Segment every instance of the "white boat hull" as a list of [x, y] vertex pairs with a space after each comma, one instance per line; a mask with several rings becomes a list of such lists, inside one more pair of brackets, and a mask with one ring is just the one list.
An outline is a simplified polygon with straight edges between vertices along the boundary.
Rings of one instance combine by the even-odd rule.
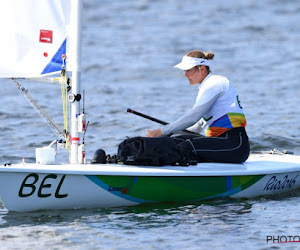
[[245, 164], [200, 163], [196, 166], [182, 167], [171, 166], [159, 167], [151, 167], [127, 166], [120, 164], [88, 164], [84, 165], [78, 164], [54, 165], [24, 164], [13, 165], [0, 167], [0, 194], [2, 202], [8, 210], [22, 212], [46, 209], [69, 209], [129, 206], [152, 202], [192, 202], [217, 198], [229, 197], [234, 198], [250, 198], [288, 192], [300, 187], [300, 157], [288, 155], [254, 155]]

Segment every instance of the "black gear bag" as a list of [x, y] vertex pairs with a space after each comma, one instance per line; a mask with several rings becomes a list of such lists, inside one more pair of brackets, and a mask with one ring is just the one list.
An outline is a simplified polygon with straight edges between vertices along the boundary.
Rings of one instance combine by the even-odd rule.
[[124, 140], [118, 147], [118, 157], [124, 164], [131, 165], [145, 165], [152, 166], [175, 165], [182, 165], [186, 166], [192, 164], [189, 162], [182, 156], [186, 155], [181, 150], [177, 143], [171, 138], [167, 136], [162, 136], [157, 138], [139, 137], [135, 137]]

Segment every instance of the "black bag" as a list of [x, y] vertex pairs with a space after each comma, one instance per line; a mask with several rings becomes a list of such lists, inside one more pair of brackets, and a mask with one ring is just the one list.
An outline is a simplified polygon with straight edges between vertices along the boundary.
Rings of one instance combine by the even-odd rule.
[[173, 165], [177, 164], [180, 165], [189, 165], [184, 163], [182, 158], [182, 154], [176, 142], [167, 136], [162, 136], [157, 138], [139, 137], [135, 137], [124, 140], [118, 147], [118, 157], [124, 164], [133, 165], [148, 165], [152, 166]]

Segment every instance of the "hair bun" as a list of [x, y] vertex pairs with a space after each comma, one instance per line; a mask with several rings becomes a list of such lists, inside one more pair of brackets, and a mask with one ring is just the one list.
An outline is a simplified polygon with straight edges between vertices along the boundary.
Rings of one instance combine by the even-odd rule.
[[214, 53], [210, 51], [208, 52], [204, 52], [205, 58], [209, 60], [212, 60], [214, 57]]

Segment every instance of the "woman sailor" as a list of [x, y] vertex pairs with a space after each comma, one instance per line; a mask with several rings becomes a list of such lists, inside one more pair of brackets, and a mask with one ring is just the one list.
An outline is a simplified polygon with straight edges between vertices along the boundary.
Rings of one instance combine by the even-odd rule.
[[[175, 121], [158, 129], [152, 130], [147, 130], [147, 137], [157, 137], [174, 133], [186, 129], [199, 134], [199, 136], [191, 136], [189, 141], [192, 143], [193, 151], [197, 156], [199, 162], [207, 161], [240, 163], [246, 161], [249, 155], [250, 148], [249, 147], [248, 137], [245, 129], [246, 121], [244, 113], [237, 94], [229, 80], [225, 77], [212, 74], [209, 67], [214, 56], [214, 52], [203, 52], [198, 50], [194, 50], [189, 52], [183, 57], [181, 62], [173, 67], [175, 67], [185, 71], [185, 76], [191, 85], [199, 84], [199, 91], [194, 106], [190, 110]], [[200, 136], [201, 130], [204, 130], [206, 136]]]

